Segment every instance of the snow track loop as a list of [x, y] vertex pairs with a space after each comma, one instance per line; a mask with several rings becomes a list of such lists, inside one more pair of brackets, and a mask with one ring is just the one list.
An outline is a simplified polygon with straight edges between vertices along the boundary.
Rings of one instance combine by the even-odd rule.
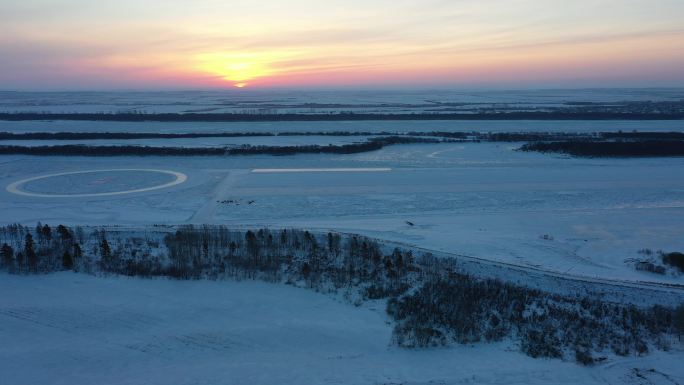
[[[23, 179], [12, 183], [7, 186], [6, 190], [11, 193], [24, 196], [46, 198], [63, 198], [86, 197], [94, 197], [111, 196], [145, 192], [171, 187], [183, 183], [187, 180], [187, 175], [179, 172], [167, 170], [153, 169], [106, 169], [102, 170], [92, 170], [69, 172], [59, 173], [44, 175]], [[57, 177], [84, 174], [115, 172], [142, 172], [167, 174], [176, 178], [170, 182], [141, 188], [125, 190], [94, 193], [54, 194], [27, 191], [21, 188], [28, 183], [40, 180]]]

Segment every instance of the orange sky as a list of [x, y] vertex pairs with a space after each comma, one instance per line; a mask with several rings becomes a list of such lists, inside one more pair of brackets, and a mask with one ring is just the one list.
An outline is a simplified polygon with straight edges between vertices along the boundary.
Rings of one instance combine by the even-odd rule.
[[4, 89], [201, 88], [248, 87], [385, 87], [490, 86], [495, 87], [684, 86], [684, 1], [579, 0], [572, 2], [556, 0], [424, 1], [411, 0], [339, 1], [241, 1], [121, 0], [105, 5], [90, 1], [9, 0], [0, 3], [0, 83]]

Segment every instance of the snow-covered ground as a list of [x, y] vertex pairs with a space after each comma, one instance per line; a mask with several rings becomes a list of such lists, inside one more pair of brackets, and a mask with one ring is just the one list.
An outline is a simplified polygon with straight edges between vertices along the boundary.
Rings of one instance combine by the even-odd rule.
[[59, 120], [57, 121], [0, 121], [0, 131], [16, 133], [35, 132], [153, 132], [166, 133], [263, 132], [271, 133], [286, 132], [332, 132], [336, 131], [357, 132], [411, 132], [441, 131], [458, 132], [469, 131], [486, 132], [590, 132], [607, 131], [611, 132], [622, 131], [684, 131], [684, 120], [668, 120], [646, 121], [635, 120], [615, 121], [577, 120], [569, 121], [514, 120], [441, 121], [437, 120], [409, 121], [338, 121], [266, 122], [145, 122], [67, 121]]
[[0, 92], [0, 112], [17, 112], [98, 113], [102, 112], [199, 113], [263, 112], [268, 113], [323, 113], [349, 111], [360, 113], [471, 112], [483, 109], [525, 110], [572, 106], [578, 103], [592, 103], [604, 105], [613, 105], [620, 102], [671, 101], [677, 102], [684, 99], [684, 91], [680, 89], [586, 89], [564, 90], [348, 90], [311, 90], [307, 91], [246, 89], [238, 90], [207, 91], [147, 92]]
[[400, 349], [390, 344], [391, 328], [381, 303], [370, 303], [356, 307], [333, 297], [294, 287], [257, 282], [183, 281], [97, 277], [67, 272], [41, 276], [12, 276], [0, 272], [0, 382], [15, 385], [52, 384], [212, 384], [426, 384], [676, 384], [684, 381], [680, 346], [668, 352], [657, 351], [641, 358], [609, 356], [608, 361], [590, 368], [561, 360], [533, 359], [517, 351], [513, 342], [421, 350]]
[[[671, 304], [682, 298], [682, 289], [662, 284], [684, 284], [684, 275], [659, 275], [635, 270], [631, 260], [643, 249], [684, 252], [684, 158], [590, 159], [514, 151], [521, 143], [454, 143], [390, 146], [374, 152], [346, 155], [195, 157], [64, 157], [0, 156], [0, 223], [92, 225], [134, 226], [157, 224], [213, 223], [237, 227], [293, 227], [356, 233], [457, 257], [461, 268], [470, 273], [495, 277], [555, 292], [595, 291], [598, 297], [643, 305], [655, 303]], [[614, 357], [591, 368], [559, 360], [532, 359], [519, 352], [516, 341], [426, 350], [403, 350], [390, 344], [392, 326], [381, 301], [355, 306], [340, 298], [290, 286], [252, 282], [147, 280], [62, 273], [40, 276], [16, 276], [0, 273], [0, 384], [413, 384], [684, 384], [681, 343], [668, 352], [655, 350], [645, 357]], [[520, 109], [562, 105], [568, 102], [683, 99], [680, 91], [572, 91], [430, 94], [420, 93], [344, 96], [328, 94], [284, 96], [251, 94], [252, 102], [244, 103], [244, 95], [197, 94], [0, 94], [0, 111], [84, 112], [145, 110], [151, 112], [230, 112], [271, 107], [280, 112], [307, 112], [303, 103], [348, 103], [343, 109], [368, 112], [423, 111], [440, 103], [469, 103], [486, 107], [512, 103]], [[39, 121], [1, 122], [0, 132], [237, 132], [354, 131], [358, 132], [459, 131], [513, 132], [684, 131], [682, 121], [417, 121], [200, 123]], [[272, 137], [67, 141], [0, 141], [0, 145], [107, 144], [111, 145], [196, 146], [338, 144], [360, 141], [366, 137]], [[145, 191], [175, 179], [169, 175], [130, 171], [64, 175], [85, 170], [162, 169], [188, 176], [173, 186]], [[5, 188], [26, 179], [19, 189], [43, 196], [24, 196]], [[263, 170], [295, 170], [299, 172], [259, 172]]]
[[[119, 157], [107, 158], [0, 156], [0, 185], [5, 186], [22, 179], [60, 172], [105, 169], [149, 168], [182, 172], [189, 177], [184, 183], [165, 189], [117, 196], [65, 198], [27, 197], [0, 190], [1, 223], [19, 222], [32, 225], [39, 221], [55, 224], [135, 225], [148, 224], [216, 223], [240, 226], [302, 227], [356, 232], [431, 249], [584, 276], [684, 284], [684, 277], [637, 272], [627, 259], [639, 257], [639, 249], [684, 251], [684, 158], [606, 159], [584, 159], [513, 151], [520, 144], [468, 143], [464, 144], [428, 144], [393, 146], [369, 153], [346, 155], [251, 156], [217, 157]], [[252, 169], [350, 168], [349, 172], [252, 173]], [[41, 194], [54, 183], [55, 191], [70, 191], [69, 178], [42, 179]], [[389, 172], [353, 172], [354, 168], [390, 168]], [[107, 190], [100, 182], [94, 186], [99, 193]], [[82, 194], [89, 186], [72, 190]]]

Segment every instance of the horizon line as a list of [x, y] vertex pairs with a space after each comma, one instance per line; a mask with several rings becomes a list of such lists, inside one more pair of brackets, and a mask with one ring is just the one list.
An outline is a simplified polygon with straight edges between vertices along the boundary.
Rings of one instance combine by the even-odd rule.
[[383, 92], [425, 92], [434, 91], [443, 92], [447, 91], [456, 92], [480, 92], [495, 91], [500, 92], [523, 91], [584, 91], [621, 90], [684, 90], [684, 85], [679, 86], [641, 86], [631, 87], [627, 86], [571, 87], [493, 87], [369, 87], [285, 87], [231, 88], [101, 88], [79, 89], [54, 89], [50, 88], [38, 89], [0, 89], [0, 93], [120, 93], [173, 92], [228, 92], [237, 94], [242, 93], [279, 91], [300, 92], [324, 92], [328, 91], [345, 92]]

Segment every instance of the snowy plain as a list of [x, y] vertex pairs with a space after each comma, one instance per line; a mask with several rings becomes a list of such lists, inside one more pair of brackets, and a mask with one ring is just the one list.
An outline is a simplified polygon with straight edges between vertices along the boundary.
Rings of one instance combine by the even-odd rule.
[[621, 102], [680, 101], [684, 98], [684, 90], [675, 88], [653, 89], [500, 90], [338, 90], [268, 90], [250, 89], [213, 91], [143, 92], [24, 92], [0, 91], [0, 112], [112, 113], [127, 112], [168, 113], [233, 113], [237, 112], [284, 113], [329, 113], [344, 112], [367, 113], [426, 113], [461, 112], [470, 113], [483, 109], [497, 109], [522, 111], [587, 104], [613, 105]]
[[[368, 153], [340, 155], [197, 157], [68, 157], [0, 156], [0, 224], [103, 225], [134, 229], [152, 225], [224, 224], [230, 227], [299, 228], [357, 233], [439, 253], [559, 276], [641, 285], [683, 285], [684, 277], [673, 273], [659, 275], [635, 270], [631, 261], [641, 249], [684, 251], [684, 158], [590, 159], [515, 151], [522, 143], [447, 143], [392, 146]], [[344, 299], [289, 286], [254, 282], [148, 280], [63, 273], [40, 276], [0, 275], [0, 384], [131, 384], [523, 384], [684, 384], [681, 344], [668, 352], [654, 351], [644, 357], [609, 357], [607, 362], [588, 368], [560, 360], [532, 359], [519, 352], [515, 341], [421, 350], [402, 350], [390, 344], [392, 326], [381, 301], [354, 306]], [[316, 111], [398, 112], [425, 111], [443, 103], [465, 103], [472, 108], [512, 105], [519, 109], [561, 106], [569, 102], [683, 100], [682, 90], [556, 91], [546, 92], [357, 94], [353, 99], [338, 93], [250, 95], [199, 93], [64, 94], [0, 93], [0, 111], [106, 112], [129, 111], [168, 112], [236, 112], [260, 109], [282, 112], [312, 112], [307, 103], [344, 103], [345, 107], [319, 106]], [[195, 123], [44, 121], [0, 122], [2, 132], [326, 132], [336, 131], [367, 132], [451, 131], [520, 132], [684, 131], [683, 121], [426, 121]], [[93, 197], [24, 196], [5, 190], [13, 182], [55, 173], [123, 169], [169, 170], [187, 175], [183, 183], [157, 190]], [[169, 182], [168, 176], [117, 171], [38, 179], [21, 187], [47, 196], [135, 190]], [[83, 143], [187, 146], [337, 144], [360, 141], [366, 137], [269, 137], [79, 141], [4, 141], [0, 144], [34, 145]], [[320, 172], [254, 172], [260, 169], [308, 169]]]
[[[249, 156], [219, 157], [56, 157], [6, 156], [0, 158], [0, 183], [5, 186], [24, 178], [60, 172], [113, 169], [148, 168], [178, 171], [189, 176], [186, 182], [169, 188], [134, 194], [91, 198], [27, 197], [0, 190], [0, 207], [3, 223], [19, 222], [31, 225], [39, 221], [55, 224], [134, 225], [196, 223], [214, 223], [242, 226], [294, 227], [355, 232], [421, 247], [591, 277], [682, 283], [682, 276], [638, 272], [627, 260], [638, 257], [641, 249], [676, 251], [684, 249], [684, 158], [609, 159], [584, 159], [515, 151], [519, 143], [460, 143], [456, 144], [420, 144], [389, 147], [369, 153], [346, 155]], [[67, 177], [43, 179], [27, 187], [45, 193], [52, 185], [55, 192], [107, 191], [137, 186], [139, 178], [117, 178], [117, 185], [103, 186], [112, 175], [105, 175], [84, 186], [75, 186]], [[254, 173], [259, 168], [350, 168], [350, 173]], [[354, 168], [390, 168], [390, 172], [353, 172]]]
[[99, 277], [66, 272], [42, 276], [13, 276], [0, 273], [0, 340], [12, 349], [0, 348], [0, 365], [3, 383], [15, 385], [52, 384], [192, 384], [209, 385], [232, 384], [408, 384], [674, 384], [684, 382], [684, 370], [680, 364], [682, 351], [654, 352], [645, 357], [610, 357], [607, 363], [593, 367], [582, 367], [568, 361], [528, 358], [508, 342], [492, 344], [462, 345], [450, 348], [416, 350], [396, 348], [390, 344], [392, 326], [384, 312], [384, 304], [371, 302], [357, 307], [325, 295], [299, 288], [251, 281], [235, 282], [157, 280], [114, 277]]
[[680, 120], [656, 120], [652, 121], [630, 120], [612, 120], [608, 121], [586, 120], [559, 121], [549, 120], [481, 120], [474, 121], [462, 120], [447, 121], [443, 120], [389, 121], [330, 121], [236, 122], [144, 122], [70, 121], [66, 120], [40, 121], [0, 121], [0, 132], [22, 133], [35, 132], [123, 132], [186, 133], [215, 133], [219, 132], [238, 133], [250, 132], [267, 133], [298, 132], [333, 132], [337, 131], [352, 132], [427, 132], [434, 131], [457, 132], [567, 132], [571, 133], [631, 131], [684, 131], [684, 123]]

